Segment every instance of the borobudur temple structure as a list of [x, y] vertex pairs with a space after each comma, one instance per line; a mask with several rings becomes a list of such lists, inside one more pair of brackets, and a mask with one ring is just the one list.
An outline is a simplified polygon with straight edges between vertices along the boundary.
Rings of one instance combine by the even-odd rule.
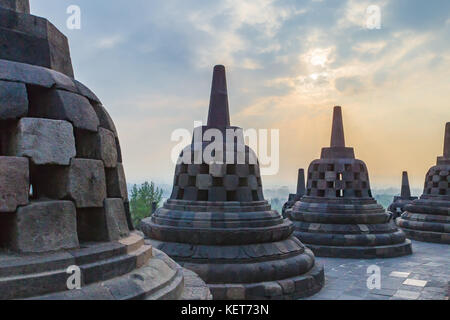
[[412, 203], [406, 206], [406, 210], [397, 222], [398, 226], [400, 226], [406, 234], [408, 238], [420, 241], [437, 243], [450, 244], [450, 148], [450, 122], [446, 124], [444, 142], [444, 152], [442, 157], [438, 157], [436, 166], [432, 167], [426, 175], [423, 195]]
[[305, 180], [304, 169], [299, 169], [298, 174], [297, 185], [297, 189], [295, 194], [289, 194], [288, 201], [284, 204], [282, 210], [283, 216], [285, 219], [288, 215], [287, 216], [287, 211], [292, 209], [296, 202], [300, 200], [305, 194], [306, 190], [305, 185]]
[[[244, 144], [243, 130], [230, 125], [230, 120], [225, 70], [224, 66], [216, 66], [214, 70], [208, 120], [207, 126], [195, 128], [193, 144], [183, 149], [176, 167], [173, 192], [169, 200], [150, 218], [145, 219], [141, 224], [142, 231], [151, 239], [150, 243], [163, 251], [183, 266], [197, 273], [208, 285], [215, 299], [221, 300], [242, 299], [289, 299], [309, 296], [319, 291], [324, 283], [323, 267], [316, 264], [314, 254], [292, 235], [293, 229], [292, 223], [273, 210], [268, 202], [264, 199], [259, 164], [253, 151]], [[202, 142], [202, 134], [206, 136], [215, 132], [217, 136], [228, 135], [226, 140], [221, 141], [214, 137], [215, 147], [211, 148], [213, 142]], [[200, 136], [200, 144], [195, 137]], [[232, 138], [228, 138], [230, 130]], [[213, 159], [207, 160], [210, 155]]]
[[[144, 243], [143, 237], [134, 231], [130, 217], [126, 183], [117, 131], [108, 113], [95, 94], [74, 78], [67, 38], [58, 29], [45, 19], [31, 15], [28, 0], [0, 0], [0, 299], [167, 299], [184, 298], [188, 294], [190, 298], [209, 298], [209, 292], [203, 281], [191, 272], [183, 269], [166, 255]], [[196, 296], [186, 293], [184, 283], [203, 284], [203, 293]]]
[[402, 179], [401, 192], [400, 196], [395, 196], [392, 204], [388, 207], [388, 211], [392, 213], [392, 216], [395, 221], [398, 218], [404, 213], [406, 205], [407, 205], [419, 198], [411, 196], [408, 174], [405, 170], [402, 174]]
[[386, 258], [407, 255], [412, 253], [411, 242], [407, 240], [404, 233], [396, 227], [394, 223], [389, 223], [390, 215], [376, 201], [372, 196], [367, 167], [364, 162], [355, 158], [354, 149], [345, 146], [344, 130], [341, 107], [334, 107], [331, 147], [322, 149], [321, 158], [312, 162], [308, 170], [308, 178], [306, 195], [289, 211], [290, 218], [294, 223], [296, 236], [314, 252], [316, 256], [347, 258]]

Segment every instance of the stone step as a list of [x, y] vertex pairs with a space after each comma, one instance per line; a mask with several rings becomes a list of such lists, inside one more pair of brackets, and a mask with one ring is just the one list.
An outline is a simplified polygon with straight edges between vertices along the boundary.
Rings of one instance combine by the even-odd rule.
[[0, 254], [0, 278], [46, 272], [48, 272], [64, 268], [71, 265], [80, 265], [92, 263], [96, 261], [108, 259], [135, 251], [144, 244], [144, 239], [135, 233], [133, 233], [128, 237], [123, 239], [119, 242], [97, 243], [89, 243], [81, 244], [83, 248], [62, 252], [35, 255], [19, 256], [14, 256], [10, 254]]
[[[72, 259], [48, 261], [47, 270], [42, 271], [43, 263], [35, 265], [38, 267], [33, 273], [31, 267], [28, 271], [28, 274], [17, 274], [0, 277], [0, 299], [4, 299], [25, 298], [63, 291], [67, 290], [67, 281], [70, 275], [66, 271], [68, 267], [74, 265], [78, 266], [81, 270], [82, 285], [87, 285], [120, 277], [146, 265], [149, 260], [152, 256], [152, 247], [144, 244], [141, 237], [133, 237], [125, 242], [129, 245], [101, 245], [77, 250]], [[22, 268], [16, 268], [16, 272]], [[60, 257], [67, 257], [67, 254]]]

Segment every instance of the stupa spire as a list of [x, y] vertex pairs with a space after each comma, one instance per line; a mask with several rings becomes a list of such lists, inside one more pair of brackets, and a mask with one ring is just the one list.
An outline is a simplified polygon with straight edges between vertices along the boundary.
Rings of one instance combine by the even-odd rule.
[[297, 196], [301, 196], [301, 197], [305, 195], [305, 180], [304, 169], [299, 169], [298, 174], [297, 192]]
[[30, 7], [29, 0], [0, 0], [0, 7], [18, 12], [23, 13], [30, 13]]
[[443, 157], [447, 159], [450, 159], [450, 123], [449, 121], [446, 125], [444, 140], [444, 150]]
[[334, 107], [333, 119], [332, 128], [331, 143], [330, 147], [345, 147], [345, 142], [344, 129], [343, 125], [342, 108], [339, 106], [335, 106], [337, 107]]
[[411, 196], [409, 181], [408, 174], [405, 170], [402, 175], [402, 179], [401, 194], [401, 198], [408, 198], [408, 200]]
[[214, 68], [211, 91], [210, 104], [209, 108], [208, 121], [208, 127], [225, 128], [230, 126], [230, 121], [229, 108], [227, 88], [226, 73], [224, 65], [216, 65]]

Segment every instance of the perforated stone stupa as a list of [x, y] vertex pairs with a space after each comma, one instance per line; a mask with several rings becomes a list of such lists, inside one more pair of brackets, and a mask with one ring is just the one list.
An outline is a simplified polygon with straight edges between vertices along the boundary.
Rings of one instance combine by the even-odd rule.
[[409, 183], [408, 174], [405, 170], [402, 175], [402, 179], [401, 192], [400, 196], [395, 196], [393, 202], [389, 207], [388, 209], [392, 214], [394, 219], [396, 219], [401, 216], [401, 215], [405, 210], [406, 205], [410, 204], [411, 203], [415, 200], [419, 198], [411, 196], [410, 186]]
[[[118, 137], [114, 124], [100, 100], [85, 86], [74, 79], [67, 39], [48, 20], [30, 15], [28, 0], [0, 0], [0, 299], [40, 298], [49, 299], [132, 299], [180, 298], [183, 293], [184, 270], [162, 253], [145, 244], [143, 238], [133, 230], [129, 212], [127, 189]], [[67, 284], [69, 276], [77, 274], [70, 266], [77, 266], [81, 273], [81, 290], [70, 290]], [[190, 279], [201, 280], [189, 273]], [[205, 297], [209, 294], [205, 286]], [[73, 278], [74, 287], [78, 282]]]
[[335, 107], [334, 111], [331, 143], [331, 147], [322, 149], [321, 158], [312, 162], [308, 170], [307, 193], [288, 213], [295, 226], [295, 235], [312, 250], [318, 256], [350, 258], [385, 258], [406, 255], [412, 253], [410, 240], [406, 240], [405, 234], [389, 221], [390, 215], [376, 201], [372, 196], [367, 168], [364, 162], [355, 158], [354, 149], [345, 146], [344, 132], [341, 107]]
[[305, 194], [306, 190], [305, 185], [305, 180], [304, 169], [299, 169], [298, 173], [297, 186], [297, 190], [295, 194], [289, 194], [288, 200], [283, 206], [283, 217], [287, 218], [287, 211], [292, 209], [296, 202], [300, 200]]
[[[234, 139], [226, 141], [223, 152], [210, 149], [211, 142], [194, 143], [183, 151], [176, 167], [173, 192], [169, 200], [150, 218], [143, 220], [140, 228], [150, 239], [150, 243], [165, 252], [183, 266], [192, 270], [201, 276], [211, 289], [214, 299], [276, 299], [306, 297], [315, 293], [323, 286], [324, 279], [323, 268], [316, 264], [314, 254], [292, 235], [293, 230], [292, 223], [273, 210], [263, 195], [259, 164], [252, 150], [244, 145], [242, 131], [235, 127], [230, 126], [230, 121], [225, 71], [224, 66], [215, 66], [214, 71], [208, 121], [207, 126], [194, 129], [194, 136], [201, 134], [213, 129], [215, 133], [238, 129]], [[215, 154], [214, 161], [205, 161], [201, 154]], [[200, 159], [199, 164], [193, 164], [195, 159]]]
[[450, 122], [446, 124], [444, 140], [444, 151], [443, 156], [437, 159], [437, 164], [429, 170], [426, 176], [423, 195], [412, 203], [406, 206], [406, 210], [397, 222], [409, 238], [420, 241], [429, 242], [450, 244], [450, 148]]

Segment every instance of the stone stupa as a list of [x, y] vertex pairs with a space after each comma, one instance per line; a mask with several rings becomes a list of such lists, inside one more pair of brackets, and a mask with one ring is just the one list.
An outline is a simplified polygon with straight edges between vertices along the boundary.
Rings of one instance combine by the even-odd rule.
[[[117, 131], [108, 113], [94, 93], [74, 78], [67, 38], [58, 29], [45, 19], [31, 15], [28, 0], [0, 0], [0, 299], [172, 299], [184, 297], [185, 273], [191, 282], [204, 283], [190, 272], [184, 270], [164, 254], [144, 243], [144, 238], [134, 231], [130, 217], [126, 183]], [[204, 297], [210, 294], [205, 286]], [[78, 288], [78, 277], [82, 289]]]
[[411, 242], [405, 238], [405, 234], [392, 223], [389, 223], [390, 215], [376, 201], [372, 196], [367, 168], [364, 162], [355, 158], [354, 149], [345, 146], [344, 132], [341, 107], [335, 107], [334, 111], [331, 141], [331, 147], [322, 149], [321, 158], [312, 162], [308, 170], [307, 194], [289, 211], [290, 218], [294, 223], [296, 236], [311, 249], [318, 256], [348, 258], [386, 258], [406, 255], [412, 253]]
[[[323, 267], [316, 264], [314, 254], [292, 235], [293, 229], [292, 223], [273, 210], [268, 202], [264, 199], [259, 164], [253, 151], [245, 145], [242, 129], [230, 126], [230, 120], [225, 70], [224, 66], [215, 66], [214, 71], [210, 106], [207, 126], [195, 128], [193, 144], [184, 149], [176, 166], [173, 192], [169, 200], [150, 218], [143, 220], [140, 228], [150, 240], [149, 243], [162, 250], [183, 266], [197, 273], [208, 285], [215, 299], [277, 299], [298, 298], [312, 295], [320, 290], [324, 282]], [[210, 142], [198, 142], [194, 137], [210, 130], [217, 132], [235, 132], [234, 140], [223, 141], [227, 151], [210, 150]], [[204, 154], [214, 154], [214, 161], [205, 161]]]
[[403, 230], [406, 234], [408, 238], [420, 241], [437, 243], [450, 244], [450, 146], [450, 122], [446, 124], [444, 140], [444, 152], [442, 157], [438, 157], [436, 166], [432, 167], [426, 175], [423, 195], [412, 203], [406, 206], [405, 211], [399, 220], [397, 218], [397, 223]]
[[287, 211], [292, 209], [296, 202], [300, 200], [305, 194], [306, 190], [305, 185], [305, 180], [304, 169], [299, 169], [298, 174], [297, 185], [297, 189], [295, 194], [289, 194], [288, 200], [283, 206], [283, 207], [282, 211], [284, 219], [288, 217], [288, 215]]
[[409, 183], [408, 174], [406, 171], [402, 173], [402, 179], [401, 192], [400, 196], [395, 196], [392, 204], [388, 207], [388, 211], [392, 213], [394, 220], [400, 217], [401, 215], [405, 210], [406, 205], [407, 205], [411, 203], [415, 200], [419, 198], [411, 196], [410, 186]]

